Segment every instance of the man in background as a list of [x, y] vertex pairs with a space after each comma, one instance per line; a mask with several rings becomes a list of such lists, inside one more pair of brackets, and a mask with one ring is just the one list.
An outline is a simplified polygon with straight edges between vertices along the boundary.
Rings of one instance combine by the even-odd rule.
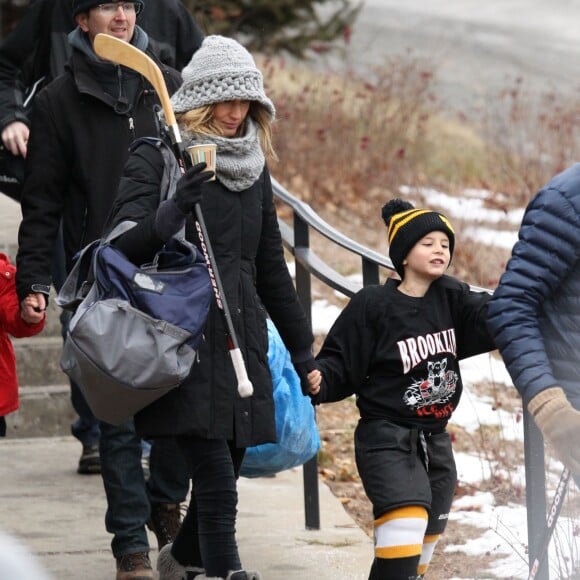
[[[161, 64], [152, 50], [147, 33], [137, 23], [137, 15], [144, 9], [144, 0], [104, 2], [96, 0], [72, 0], [72, 10], [77, 26], [69, 35], [71, 54], [64, 73], [56, 78], [35, 97], [32, 111], [25, 178], [21, 200], [23, 218], [19, 232], [17, 287], [22, 310], [26, 310], [25, 297], [33, 295], [41, 308], [45, 308], [52, 280], [51, 269], [59, 227], [62, 222], [66, 270], [70, 270], [74, 255], [83, 247], [100, 236], [117, 191], [119, 180], [132, 142], [139, 137], [158, 135], [158, 98], [148, 81], [134, 71], [100, 59], [94, 51], [93, 42], [98, 33], [110, 34], [145, 52], [159, 63], [170, 93], [181, 84], [180, 73]], [[179, 504], [187, 495], [187, 475], [182, 457], [173, 439], [153, 441], [150, 479], [146, 488], [141, 462], [141, 445], [132, 420], [117, 427], [100, 422], [100, 466], [107, 499], [106, 529], [113, 534], [112, 549], [117, 565], [116, 580], [141, 580], [154, 577], [148, 554], [149, 546], [145, 525], [150, 516], [159, 515], [155, 508], [161, 505], [173, 508], [164, 512], [165, 518], [154, 530], [161, 545], [170, 541], [177, 529], [169, 530], [167, 523], [179, 523]], [[152, 5], [162, 4], [167, 0], [149, 0]]]
[[[27, 156], [33, 98], [43, 86], [64, 72], [66, 63], [72, 51], [67, 35], [77, 26], [71, 13], [71, 0], [32, 0], [24, 17], [0, 46], [0, 146], [5, 149], [0, 156], [0, 191], [20, 202], [24, 170], [24, 161]], [[147, 3], [139, 17], [139, 25], [149, 34], [149, 47], [162, 63], [179, 70], [185, 66], [202, 42], [203, 34], [180, 0], [157, 0]], [[99, 441], [99, 426], [77, 385], [71, 382], [71, 403], [78, 417], [71, 427], [72, 434], [82, 443], [82, 451], [77, 470], [81, 474], [100, 474]], [[56, 241], [52, 273], [54, 286], [59, 290], [65, 276], [64, 251], [62, 245], [62, 233], [60, 229]], [[66, 312], [63, 316], [63, 335], [66, 330], [67, 319]]]

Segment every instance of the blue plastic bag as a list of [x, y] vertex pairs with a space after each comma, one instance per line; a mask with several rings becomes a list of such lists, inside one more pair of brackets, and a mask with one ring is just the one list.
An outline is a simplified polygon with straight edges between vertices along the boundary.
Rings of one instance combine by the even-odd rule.
[[274, 324], [268, 319], [268, 336], [269, 342], [268, 359], [273, 381], [277, 443], [269, 443], [248, 448], [241, 467], [241, 475], [248, 478], [270, 476], [284, 470], [304, 464], [316, 454], [320, 448], [320, 440], [313, 408], [309, 397], [302, 394], [299, 378], [291, 362], [290, 356]]

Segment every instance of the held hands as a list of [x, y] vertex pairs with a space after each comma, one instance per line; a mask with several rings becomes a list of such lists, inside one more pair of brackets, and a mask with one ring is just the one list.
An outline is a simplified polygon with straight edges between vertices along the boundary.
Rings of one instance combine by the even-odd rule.
[[553, 387], [540, 392], [528, 402], [528, 408], [544, 437], [554, 449], [556, 455], [570, 470], [574, 474], [580, 474], [580, 411], [574, 409], [570, 403], [561, 387]]
[[314, 396], [318, 395], [320, 391], [322, 382], [322, 375], [319, 369], [315, 369], [307, 374], [308, 384], [309, 382], [309, 387], [308, 394]]
[[175, 203], [183, 214], [188, 214], [192, 212], [195, 205], [200, 203], [202, 199], [202, 184], [210, 179], [214, 176], [214, 172], [210, 171], [204, 171], [206, 167], [206, 163], [198, 163], [187, 170], [178, 182], [176, 188], [175, 193], [173, 198]]
[[20, 314], [22, 319], [28, 324], [36, 324], [42, 321], [45, 317], [46, 303], [45, 295], [41, 293], [34, 293], [28, 295], [21, 303]]
[[292, 363], [300, 379], [302, 393], [306, 396], [310, 394], [311, 389], [310, 374], [313, 373], [317, 373], [320, 375], [317, 364], [310, 351], [302, 351], [304, 352], [297, 353], [292, 356]]
[[310, 352], [305, 357], [304, 352], [300, 355], [292, 357], [292, 363], [300, 380], [300, 385], [303, 395], [309, 395], [314, 398], [319, 393], [324, 381], [322, 374], [318, 368], [318, 364]]

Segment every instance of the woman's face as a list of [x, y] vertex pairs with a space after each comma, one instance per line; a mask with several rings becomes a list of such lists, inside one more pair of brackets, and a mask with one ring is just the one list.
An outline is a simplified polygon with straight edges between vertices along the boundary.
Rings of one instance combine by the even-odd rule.
[[213, 121], [222, 131], [224, 136], [229, 137], [235, 137], [239, 129], [247, 117], [251, 102], [243, 100], [235, 100], [218, 103], [215, 106], [213, 114]]

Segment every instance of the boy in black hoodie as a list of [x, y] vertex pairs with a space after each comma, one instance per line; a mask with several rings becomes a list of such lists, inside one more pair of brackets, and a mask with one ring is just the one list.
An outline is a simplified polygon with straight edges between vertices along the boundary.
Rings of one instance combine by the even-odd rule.
[[447, 424], [459, 401], [462, 390], [459, 360], [495, 349], [486, 328], [485, 311], [490, 294], [472, 291], [467, 284], [445, 275], [453, 254], [456, 234], [444, 214], [426, 209], [416, 209], [407, 202], [393, 199], [382, 208], [382, 217], [388, 229], [389, 255], [401, 280], [390, 279], [382, 286], [367, 286], [355, 295], [333, 325], [317, 357], [319, 369], [309, 373], [310, 391], [314, 404], [337, 401], [354, 394], [361, 415], [355, 434], [356, 462], [365, 491], [373, 505], [375, 545], [375, 556], [368, 580], [410, 580], [420, 578], [425, 574], [438, 540], [446, 526], [456, 484], [456, 471]]

